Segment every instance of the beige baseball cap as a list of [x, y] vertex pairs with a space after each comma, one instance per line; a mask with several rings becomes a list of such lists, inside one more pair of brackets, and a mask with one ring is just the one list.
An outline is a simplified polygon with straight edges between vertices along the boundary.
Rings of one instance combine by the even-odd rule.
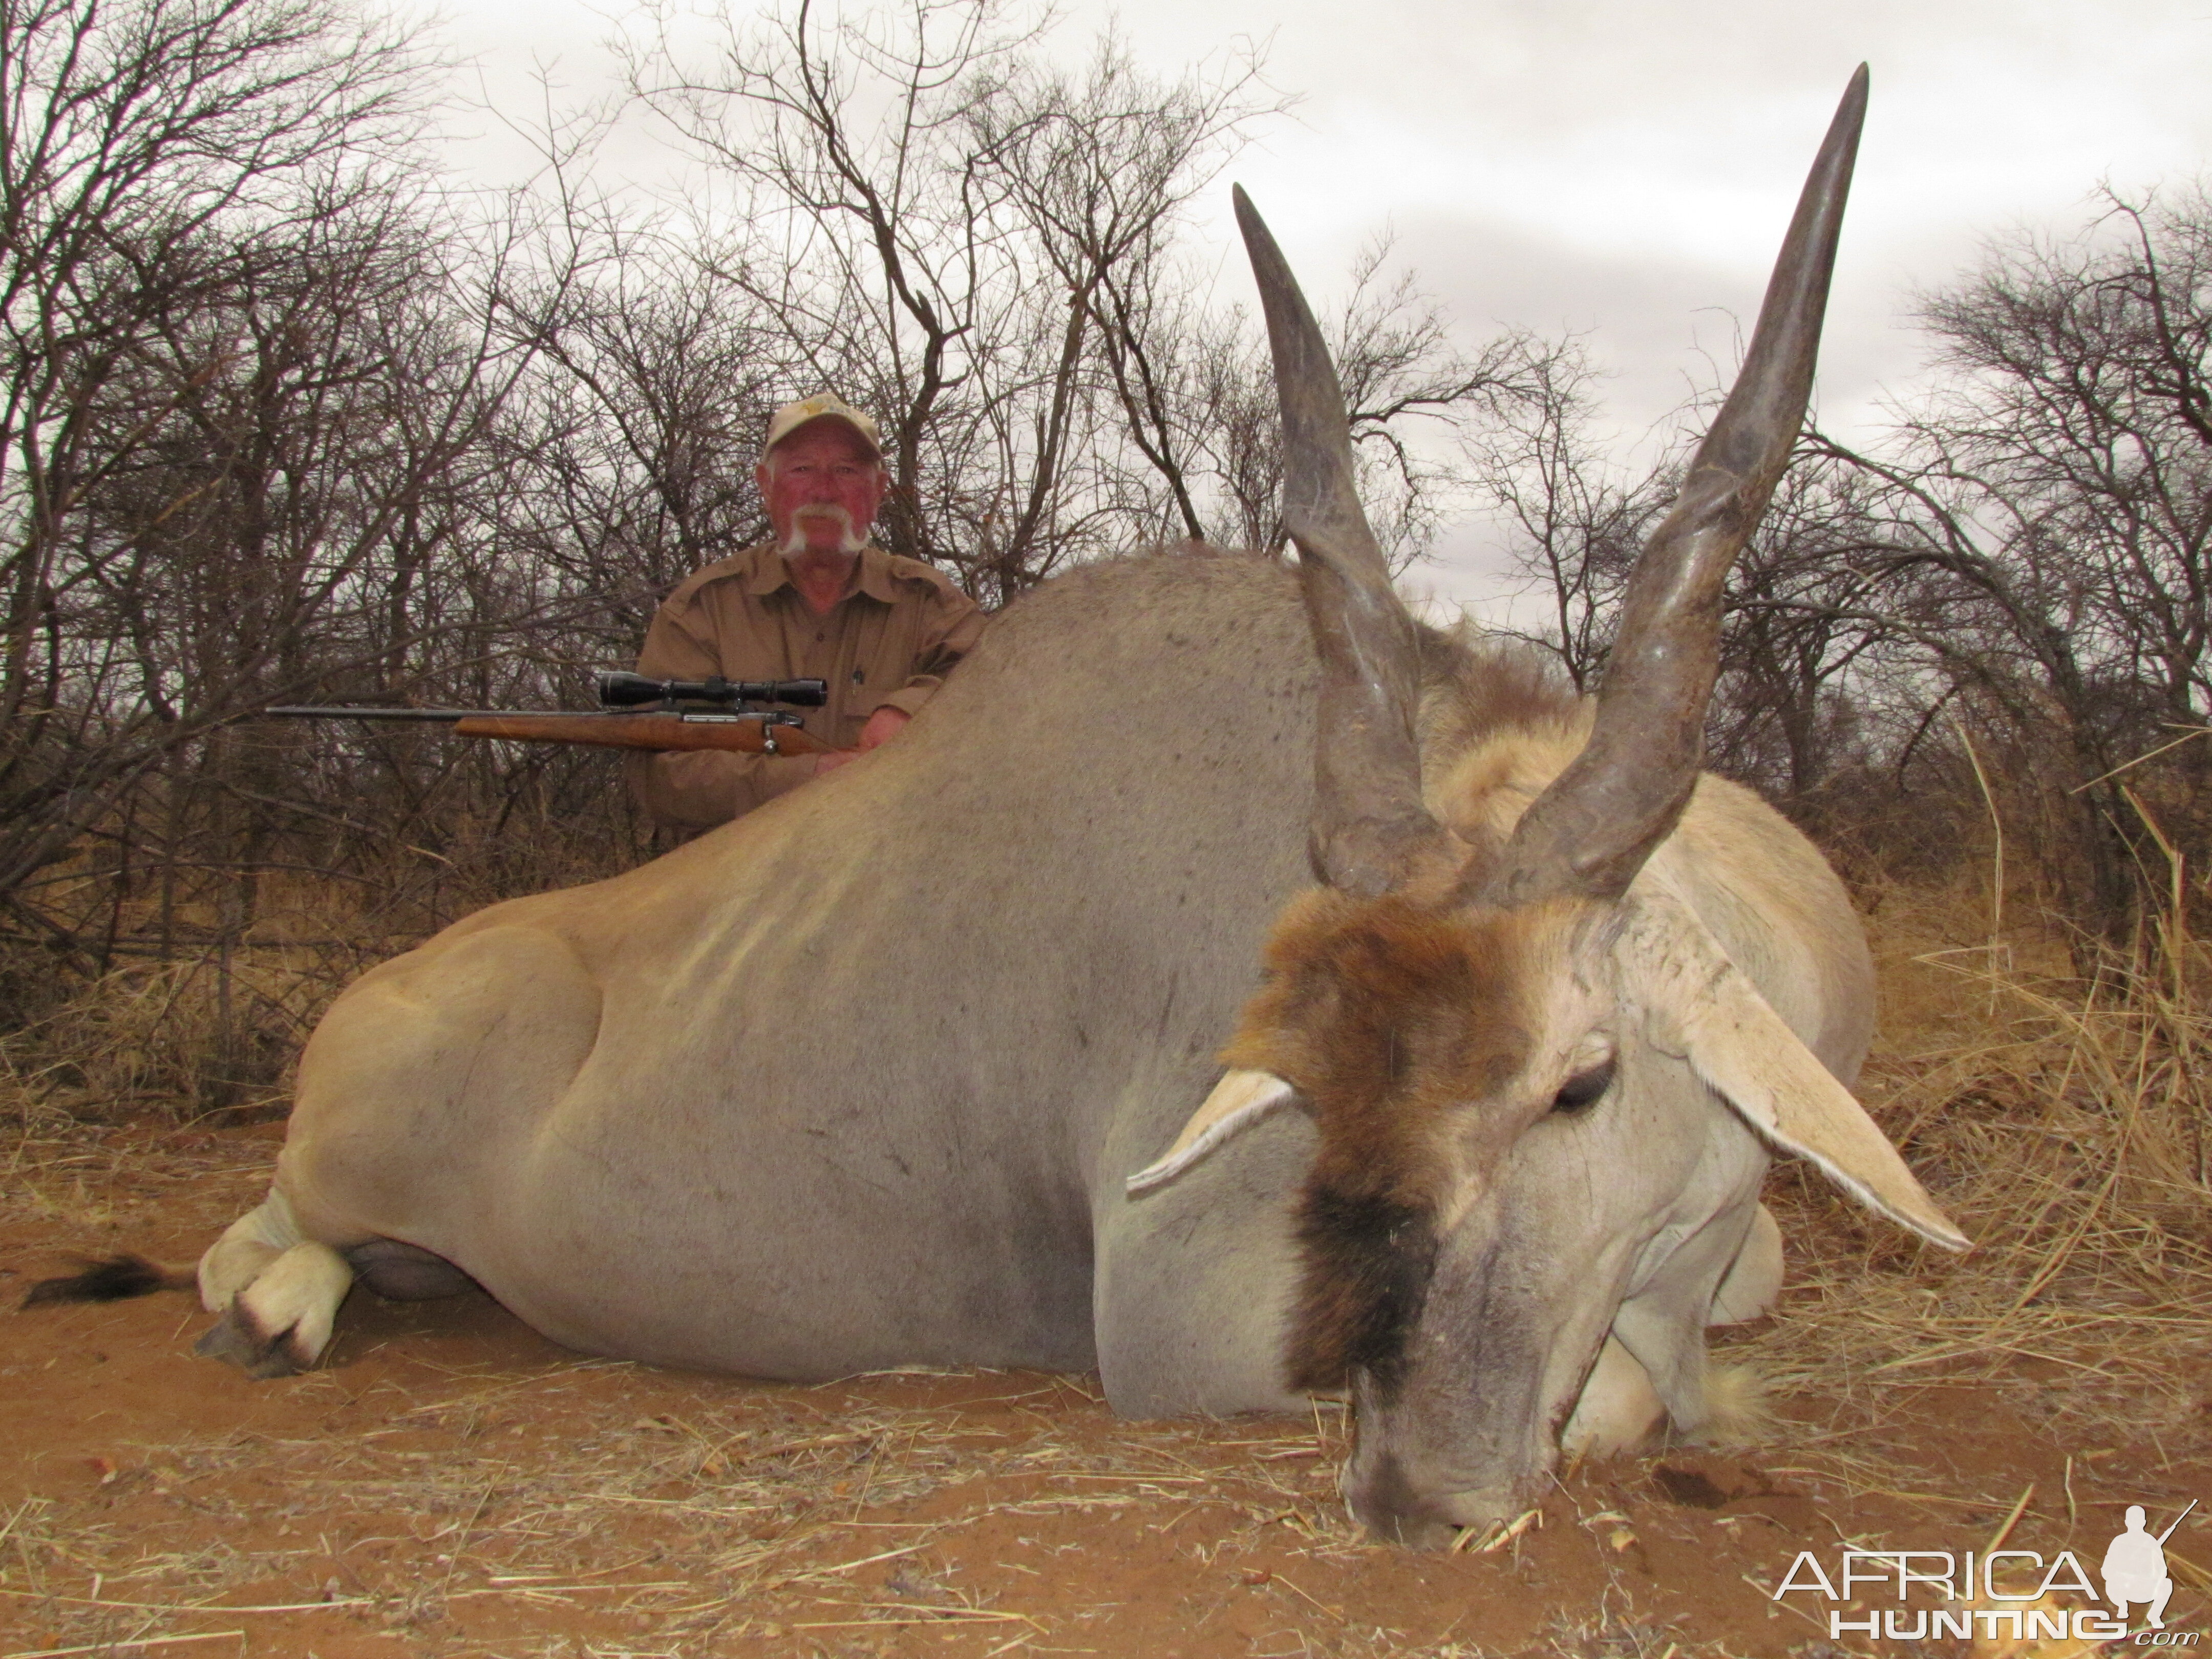
[[824, 393], [787, 404], [777, 410], [770, 420], [762, 453], [763, 459], [775, 446], [804, 425], [818, 419], [831, 418], [843, 422], [857, 434], [880, 461], [882, 452], [878, 424], [871, 416], [849, 405], [832, 393]]

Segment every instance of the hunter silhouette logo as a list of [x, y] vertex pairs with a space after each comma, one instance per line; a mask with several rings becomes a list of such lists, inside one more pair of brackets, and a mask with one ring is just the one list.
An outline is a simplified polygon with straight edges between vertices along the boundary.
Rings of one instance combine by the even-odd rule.
[[2125, 1512], [2125, 1530], [2113, 1538], [2106, 1553], [2101, 1569], [2107, 1600], [2112, 1602], [2120, 1620], [2127, 1620], [2130, 1604], [2142, 1603], [2148, 1607], [2147, 1622], [2151, 1629], [2164, 1629], [2163, 1614], [2174, 1587], [2166, 1571], [2163, 1545], [2197, 1504], [2194, 1498], [2166, 1530], [2154, 1537], [2147, 1529], [2145, 1508], [2132, 1504]]

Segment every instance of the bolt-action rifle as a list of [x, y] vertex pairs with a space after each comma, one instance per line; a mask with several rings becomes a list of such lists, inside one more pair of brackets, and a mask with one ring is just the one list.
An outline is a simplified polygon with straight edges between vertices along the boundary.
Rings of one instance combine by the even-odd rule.
[[652, 750], [715, 750], [791, 757], [837, 752], [835, 745], [805, 730], [799, 715], [755, 705], [775, 703], [818, 708], [827, 703], [827, 683], [819, 679], [748, 682], [714, 677], [701, 681], [659, 680], [626, 672], [602, 672], [595, 677], [599, 708], [587, 711], [486, 710], [366, 706], [279, 706], [260, 711], [264, 716], [316, 720], [392, 720], [450, 724], [458, 736], [520, 741], [575, 744]]

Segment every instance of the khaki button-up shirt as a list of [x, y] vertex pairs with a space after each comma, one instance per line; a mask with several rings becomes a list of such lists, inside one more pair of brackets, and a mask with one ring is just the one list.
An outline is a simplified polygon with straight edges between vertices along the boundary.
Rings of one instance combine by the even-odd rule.
[[[930, 566], [869, 546], [860, 555], [845, 594], [826, 616], [817, 616], [792, 582], [785, 562], [772, 544], [763, 544], [696, 572], [676, 588], [656, 613], [638, 661], [638, 672], [656, 678], [822, 678], [827, 683], [827, 706], [800, 711], [806, 730], [837, 747], [854, 747], [869, 715], [886, 705], [913, 714], [981, 635], [985, 614], [945, 576]], [[727, 822], [812, 777], [816, 758], [707, 752], [632, 754], [627, 762], [629, 785], [649, 816], [667, 828], [696, 832]]]

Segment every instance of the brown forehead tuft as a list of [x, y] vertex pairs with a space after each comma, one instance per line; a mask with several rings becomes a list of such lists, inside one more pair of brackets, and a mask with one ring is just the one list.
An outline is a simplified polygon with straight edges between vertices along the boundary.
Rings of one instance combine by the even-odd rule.
[[1232, 1066], [1279, 1074], [1297, 1086], [1316, 1112], [1322, 1145], [1316, 1175], [1346, 1177], [1346, 1189], [1419, 1204], [1434, 1194], [1432, 1146], [1445, 1109], [1492, 1097], [1528, 1062], [1533, 1023], [1527, 985], [1538, 931], [1529, 914], [1444, 908], [1395, 894], [1364, 901], [1321, 890], [1303, 896], [1285, 909], [1266, 948], [1267, 980], [1249, 1004], [1224, 1058]]
[[[1388, 1391], [1424, 1299], [1434, 1257], [1436, 1208], [1456, 1173], [1450, 1138], [1468, 1122], [1461, 1109], [1493, 1098], [1528, 1065], [1541, 990], [1535, 975], [1552, 969], [1562, 925], [1573, 925], [1555, 904], [1510, 912], [1468, 909], [1395, 892], [1371, 901], [1316, 890], [1289, 905], [1267, 943], [1265, 983], [1249, 1002], [1224, 1060], [1237, 1067], [1272, 1073], [1294, 1084], [1315, 1109], [1320, 1142], [1297, 1210], [1304, 1279], [1285, 1358], [1293, 1387], [1334, 1387], [1357, 1368]], [[1501, 1142], [1516, 1126], [1499, 1121]]]

